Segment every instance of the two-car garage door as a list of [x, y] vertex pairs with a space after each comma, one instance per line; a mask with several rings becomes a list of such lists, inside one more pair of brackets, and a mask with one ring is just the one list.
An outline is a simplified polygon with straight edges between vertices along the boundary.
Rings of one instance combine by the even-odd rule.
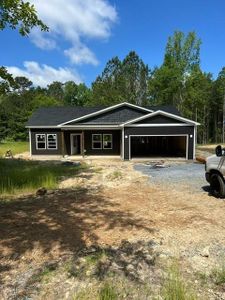
[[187, 150], [188, 148], [187, 135], [160, 135], [156, 136], [150, 135], [130, 135], [130, 158], [136, 158], [159, 157], [174, 157], [187, 158]]

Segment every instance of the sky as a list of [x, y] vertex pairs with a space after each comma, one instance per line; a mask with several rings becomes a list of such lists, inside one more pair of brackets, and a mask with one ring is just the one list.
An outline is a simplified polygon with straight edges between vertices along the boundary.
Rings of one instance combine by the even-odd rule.
[[7, 29], [0, 32], [1, 40], [0, 65], [6, 66], [14, 76], [25, 76], [31, 79], [34, 85], [46, 86], [53, 81], [65, 82], [73, 79], [77, 83], [83, 82], [89, 86], [102, 71], [108, 60], [115, 56], [123, 59], [131, 50], [135, 51], [151, 69], [162, 64], [167, 39], [177, 30], [187, 33], [194, 30], [202, 41], [201, 50], [201, 66], [203, 71], [212, 73], [215, 79], [225, 62], [225, 0], [219, 0], [96, 0], [30, 0], [35, 6], [39, 16], [50, 29], [48, 33], [44, 33], [35, 28], [27, 38], [19, 35], [18, 31]]

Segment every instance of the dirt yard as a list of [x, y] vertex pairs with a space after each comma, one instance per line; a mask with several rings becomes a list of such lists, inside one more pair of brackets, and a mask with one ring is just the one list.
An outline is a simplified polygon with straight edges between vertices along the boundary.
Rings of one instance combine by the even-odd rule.
[[[58, 190], [49, 192], [44, 196], [38, 196], [31, 195], [19, 197], [10, 201], [0, 202], [0, 284], [2, 288], [0, 292], [1, 298], [12, 299], [18, 293], [22, 297], [26, 283], [35, 268], [50, 260], [56, 260], [74, 254], [77, 250], [85, 245], [95, 244], [106, 245], [119, 245], [123, 239], [131, 241], [144, 240], [154, 240], [162, 258], [177, 257], [187, 272], [199, 272], [207, 274], [224, 259], [225, 251], [225, 202], [217, 199], [205, 193], [199, 193], [184, 187], [180, 184], [175, 188], [169, 185], [157, 185], [140, 172], [134, 170], [134, 163], [117, 160], [106, 161], [102, 160], [90, 161], [86, 160], [90, 167], [78, 176], [62, 181]], [[209, 298], [212, 299], [225, 299], [225, 294], [221, 293], [219, 298]]]

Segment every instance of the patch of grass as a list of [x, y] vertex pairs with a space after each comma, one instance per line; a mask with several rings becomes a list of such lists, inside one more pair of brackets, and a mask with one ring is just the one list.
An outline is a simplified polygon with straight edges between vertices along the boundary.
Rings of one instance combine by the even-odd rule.
[[169, 270], [162, 289], [162, 298], [165, 300], [197, 300], [197, 296], [192, 292], [190, 287], [185, 283], [183, 278], [182, 278], [181, 274], [177, 265], [173, 265]]
[[225, 284], [225, 263], [222, 264], [222, 265], [217, 268], [215, 268], [212, 272], [211, 276], [210, 277], [212, 278], [216, 285], [221, 285]]
[[122, 172], [118, 170], [115, 170], [115, 171], [108, 175], [108, 178], [112, 180], [121, 179], [122, 177]]
[[208, 280], [208, 275], [206, 273], [200, 272], [196, 272], [196, 277], [204, 284], [206, 284]]
[[4, 157], [5, 154], [7, 150], [11, 150], [13, 155], [14, 155], [25, 152], [29, 151], [29, 143], [27, 142], [3, 142], [1, 143], [0, 144], [0, 157]]
[[99, 294], [99, 300], [114, 300], [118, 299], [117, 291], [115, 287], [115, 286], [108, 282], [105, 282], [101, 288], [100, 287]]
[[99, 251], [101, 252], [97, 252], [94, 254], [89, 255], [85, 257], [86, 259], [87, 264], [95, 264], [93, 265], [97, 264], [98, 261], [105, 255], [104, 251]]
[[57, 187], [61, 177], [72, 176], [76, 175], [80, 169], [86, 168], [86, 165], [76, 166], [66, 166], [61, 164], [57, 164], [52, 162], [48, 163], [44, 162], [40, 162], [9, 159], [0, 159], [0, 195], [4, 195], [17, 193], [22, 192], [31, 192], [36, 190], [37, 188], [44, 187], [48, 189], [52, 189]]
[[106, 257], [105, 253], [102, 251], [100, 252], [96, 252], [95, 254], [91, 254], [86, 256], [82, 258], [84, 260], [81, 262], [76, 262], [71, 261], [66, 264], [65, 269], [68, 273], [70, 278], [71, 277], [86, 278], [87, 276], [91, 276], [96, 273], [96, 269], [100, 260], [104, 257]]
[[49, 266], [47, 267], [46, 267], [40, 272], [32, 276], [31, 281], [32, 283], [39, 282], [43, 283], [47, 283], [55, 276], [56, 272], [56, 267], [54, 266]]

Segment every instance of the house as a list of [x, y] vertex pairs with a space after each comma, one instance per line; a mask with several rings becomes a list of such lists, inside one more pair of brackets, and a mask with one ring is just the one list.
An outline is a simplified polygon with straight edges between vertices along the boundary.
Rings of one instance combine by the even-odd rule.
[[40, 108], [32, 115], [28, 122], [26, 127], [29, 128], [30, 150], [31, 155], [94, 155], [105, 156], [110, 155], [121, 156], [122, 159], [127, 160], [134, 158], [165, 157], [178, 157], [193, 160], [195, 157], [195, 148], [196, 132], [198, 123], [189, 119], [183, 118], [175, 108], [171, 106], [157, 107], [143, 107], [124, 102], [108, 107], [58, 107]]

